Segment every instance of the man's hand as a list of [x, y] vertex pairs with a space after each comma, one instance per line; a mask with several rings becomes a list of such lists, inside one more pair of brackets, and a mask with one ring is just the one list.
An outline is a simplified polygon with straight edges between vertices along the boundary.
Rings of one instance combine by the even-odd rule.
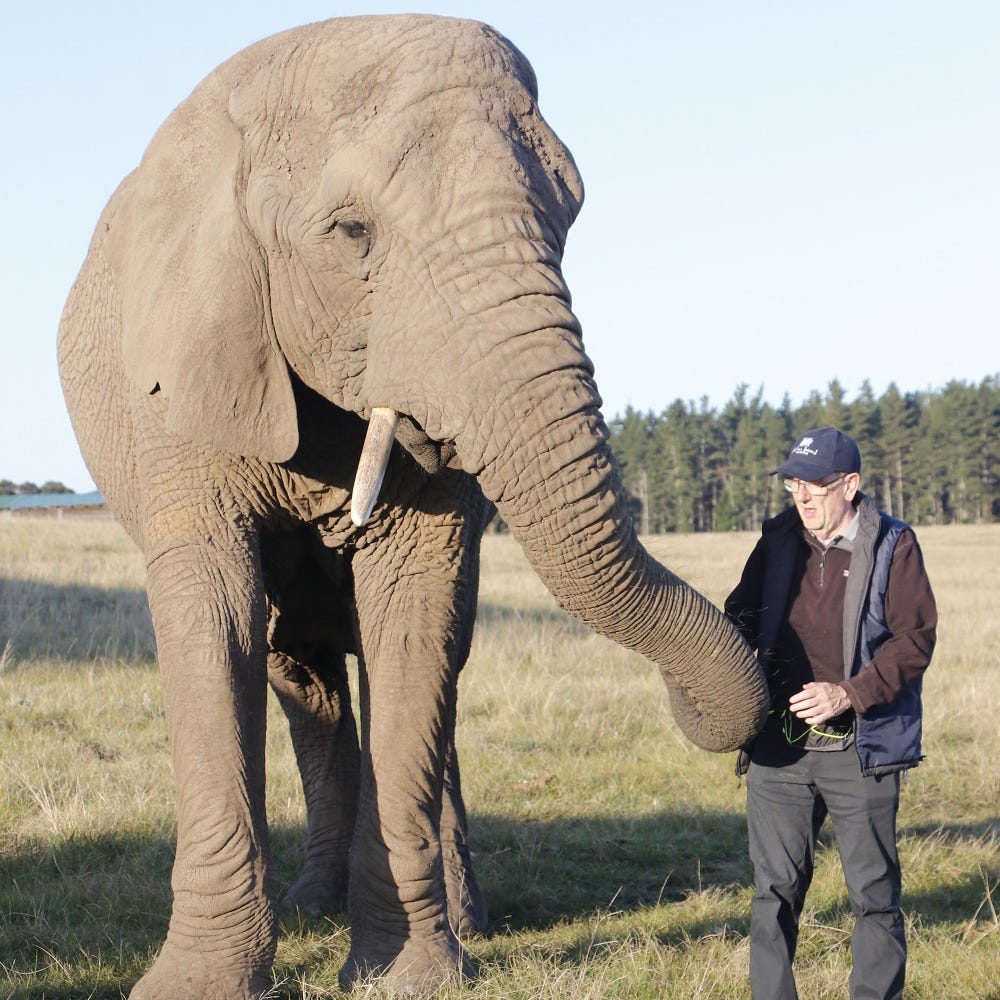
[[789, 707], [794, 715], [809, 725], [817, 725], [841, 714], [851, 707], [849, 698], [841, 685], [824, 682], [810, 682], [805, 684], [802, 690], [790, 698]]

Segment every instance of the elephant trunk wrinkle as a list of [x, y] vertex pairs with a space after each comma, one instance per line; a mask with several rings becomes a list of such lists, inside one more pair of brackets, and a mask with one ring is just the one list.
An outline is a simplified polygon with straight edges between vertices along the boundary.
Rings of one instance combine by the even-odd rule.
[[[647, 556], [648, 569], [641, 573], [650, 583], [630, 582], [614, 591], [607, 614], [612, 625], [605, 634], [629, 648], [636, 650], [657, 664], [670, 690], [675, 719], [691, 740], [704, 748], [719, 751], [735, 749], [752, 738], [763, 719], [767, 701], [758, 665], [740, 636], [729, 628], [721, 613], [705, 597]], [[614, 599], [623, 596], [625, 608], [615, 607]]]
[[557, 374], [533, 383], [527, 398], [514, 399], [509, 406], [524, 419], [512, 439], [496, 446], [497, 457], [481, 478], [485, 491], [495, 502], [535, 569], [562, 608], [598, 632], [656, 662], [669, 686], [675, 720], [694, 743], [715, 751], [736, 749], [757, 732], [767, 707], [767, 691], [757, 662], [738, 634], [707, 599], [648, 555], [636, 536], [625, 493], [607, 444], [608, 433], [592, 396], [586, 406], [591, 385], [573, 379], [568, 387]]

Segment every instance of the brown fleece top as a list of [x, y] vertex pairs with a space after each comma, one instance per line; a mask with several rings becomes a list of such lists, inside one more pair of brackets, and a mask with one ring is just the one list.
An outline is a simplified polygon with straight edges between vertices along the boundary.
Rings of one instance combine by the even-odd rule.
[[907, 528], [896, 542], [888, 580], [885, 603], [887, 622], [892, 634], [866, 668], [849, 679], [844, 679], [843, 647], [843, 611], [845, 590], [851, 562], [851, 539], [840, 537], [825, 548], [803, 527], [788, 612], [775, 652], [774, 663], [781, 687], [775, 693], [778, 707], [787, 707], [787, 698], [811, 680], [838, 683], [845, 689], [855, 712], [861, 716], [873, 706], [887, 703], [922, 674], [930, 660], [934, 645], [937, 620], [936, 607], [914, 534]]

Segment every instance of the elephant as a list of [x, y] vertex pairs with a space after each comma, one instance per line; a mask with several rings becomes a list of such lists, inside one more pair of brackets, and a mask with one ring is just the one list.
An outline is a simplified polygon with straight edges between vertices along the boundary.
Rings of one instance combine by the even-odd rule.
[[[470, 871], [454, 741], [457, 676], [469, 655], [478, 591], [479, 541], [495, 508], [559, 605], [589, 627], [648, 658], [664, 674], [676, 723], [694, 744], [719, 753], [745, 745], [760, 730], [768, 710], [767, 687], [755, 656], [711, 602], [651, 557], [638, 539], [611, 448], [593, 370], [561, 269], [566, 237], [584, 198], [573, 157], [540, 114], [534, 70], [514, 44], [483, 23], [431, 15], [341, 18], [290, 30], [251, 45], [212, 71], [168, 117], [104, 209], [60, 320], [57, 355], [65, 399], [83, 457], [107, 501], [143, 553], [174, 775], [177, 827], [169, 928], [157, 958], [129, 994], [137, 1000], [189, 997], [257, 998], [268, 990], [277, 932], [265, 803], [264, 720], [269, 679], [289, 715], [310, 808], [310, 855], [293, 896], [312, 906], [346, 889], [351, 948], [338, 976], [344, 986], [378, 975], [395, 988], [419, 991], [475, 975], [474, 963], [459, 940], [460, 909], [477, 910], [460, 883]], [[343, 656], [358, 655], [359, 733], [350, 716]]]
[[[360, 756], [346, 666], [346, 654], [359, 654], [349, 564], [339, 551], [322, 546], [307, 527], [294, 531], [261, 535], [262, 569], [268, 593], [268, 681], [287, 717], [307, 805], [307, 850], [303, 871], [284, 896], [284, 904], [314, 917], [341, 912], [347, 899], [349, 849], [355, 821], [360, 770]], [[483, 931], [487, 925], [487, 907], [471, 864], [466, 813], [461, 793], [457, 756], [452, 740], [446, 751], [440, 832], [450, 918], [459, 938]]]

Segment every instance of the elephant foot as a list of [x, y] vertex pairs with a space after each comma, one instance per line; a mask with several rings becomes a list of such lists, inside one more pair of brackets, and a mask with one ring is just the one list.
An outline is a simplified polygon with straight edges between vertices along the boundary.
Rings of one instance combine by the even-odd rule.
[[368, 950], [353, 941], [349, 955], [339, 974], [341, 988], [348, 989], [372, 980], [379, 980], [395, 991], [413, 995], [430, 994], [443, 986], [460, 984], [475, 977], [475, 967], [471, 958], [452, 935], [441, 935], [429, 941], [407, 940], [391, 960], [374, 957], [386, 955], [385, 945]]
[[216, 955], [183, 951], [166, 944], [151, 968], [134, 987], [129, 995], [129, 1000], [230, 1000], [261, 1000], [272, 986], [269, 962], [266, 968], [255, 969], [246, 965], [228, 965]]
[[314, 918], [329, 916], [346, 911], [347, 901], [346, 879], [342, 878], [329, 879], [316, 876], [306, 869], [282, 897], [282, 907], [288, 910], [295, 910]]

